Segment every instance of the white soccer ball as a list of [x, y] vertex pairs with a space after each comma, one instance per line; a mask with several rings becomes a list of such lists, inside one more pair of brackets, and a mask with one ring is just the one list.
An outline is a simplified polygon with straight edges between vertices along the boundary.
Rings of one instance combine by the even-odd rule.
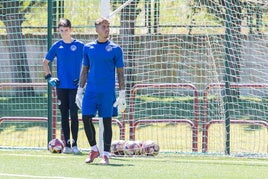
[[48, 147], [49, 151], [52, 153], [62, 153], [62, 152], [64, 148], [64, 144], [62, 140], [55, 138], [57, 139], [53, 139], [49, 142]]
[[111, 144], [111, 153], [115, 155], [124, 155], [124, 147], [126, 142], [123, 140], [115, 140], [117, 141], [113, 141]]
[[141, 148], [139, 144], [135, 141], [128, 141], [125, 143], [124, 150], [124, 154], [127, 155], [131, 156], [134, 155], [140, 155], [141, 151]]
[[148, 156], [155, 156], [159, 154], [159, 152], [160, 148], [158, 144], [153, 141], [150, 140], [148, 141], [143, 142], [142, 149], [142, 153]]
[[142, 155], [142, 149], [143, 141], [135, 141], [135, 142], [139, 147], [139, 151], [135, 154], [138, 155]]

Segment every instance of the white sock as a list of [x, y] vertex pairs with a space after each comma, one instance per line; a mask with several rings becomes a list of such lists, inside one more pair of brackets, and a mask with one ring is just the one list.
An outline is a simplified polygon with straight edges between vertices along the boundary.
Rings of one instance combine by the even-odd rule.
[[91, 150], [94, 151], [98, 151], [98, 149], [96, 145], [95, 145], [91, 147]]
[[108, 157], [109, 159], [109, 155], [110, 153], [106, 151], [105, 152], [104, 150], [103, 155]]

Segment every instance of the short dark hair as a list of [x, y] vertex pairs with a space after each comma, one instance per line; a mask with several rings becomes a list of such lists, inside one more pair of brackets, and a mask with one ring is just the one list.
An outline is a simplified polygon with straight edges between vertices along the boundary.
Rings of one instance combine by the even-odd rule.
[[60, 19], [58, 24], [58, 28], [61, 27], [67, 27], [71, 28], [71, 23], [69, 19], [61, 18]]
[[102, 23], [106, 23], [110, 24], [110, 23], [109, 19], [108, 19], [104, 17], [102, 17], [98, 18], [95, 22], [95, 26], [100, 25]]

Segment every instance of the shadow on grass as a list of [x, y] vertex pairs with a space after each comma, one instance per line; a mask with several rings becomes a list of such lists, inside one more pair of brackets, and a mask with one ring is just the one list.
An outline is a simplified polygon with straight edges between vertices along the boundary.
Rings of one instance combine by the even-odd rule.
[[130, 166], [135, 166], [132, 164], [115, 164], [111, 163], [107, 165], [98, 163], [94, 163], [92, 164], [88, 164], [91, 165], [104, 166], [110, 166], [117, 167]]

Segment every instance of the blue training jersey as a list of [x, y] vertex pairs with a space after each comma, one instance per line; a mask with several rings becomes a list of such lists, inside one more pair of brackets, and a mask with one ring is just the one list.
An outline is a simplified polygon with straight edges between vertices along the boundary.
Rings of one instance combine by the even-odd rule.
[[80, 75], [81, 68], [83, 56], [83, 53], [84, 43], [80, 41], [75, 39], [70, 43], [66, 43], [62, 40], [60, 40], [54, 43], [48, 52], [46, 56], [46, 59], [52, 62], [53, 62], [56, 56], [57, 60], [57, 64], [56, 66], [57, 72], [57, 78], [59, 79], [60, 83], [61, 84], [57, 87], [59, 88], [70, 89], [75, 89], [78, 87], [74, 85], [74, 80], [75, 80], [79, 79]]
[[87, 91], [98, 92], [111, 91], [115, 91], [115, 68], [120, 68], [124, 67], [123, 56], [123, 52], [120, 46], [116, 44], [109, 40], [107, 42], [103, 43], [97, 42], [97, 40], [93, 41], [93, 42], [86, 44], [84, 48], [84, 52], [83, 65], [89, 67], [89, 70], [87, 82], [87, 87], [88, 87]]

